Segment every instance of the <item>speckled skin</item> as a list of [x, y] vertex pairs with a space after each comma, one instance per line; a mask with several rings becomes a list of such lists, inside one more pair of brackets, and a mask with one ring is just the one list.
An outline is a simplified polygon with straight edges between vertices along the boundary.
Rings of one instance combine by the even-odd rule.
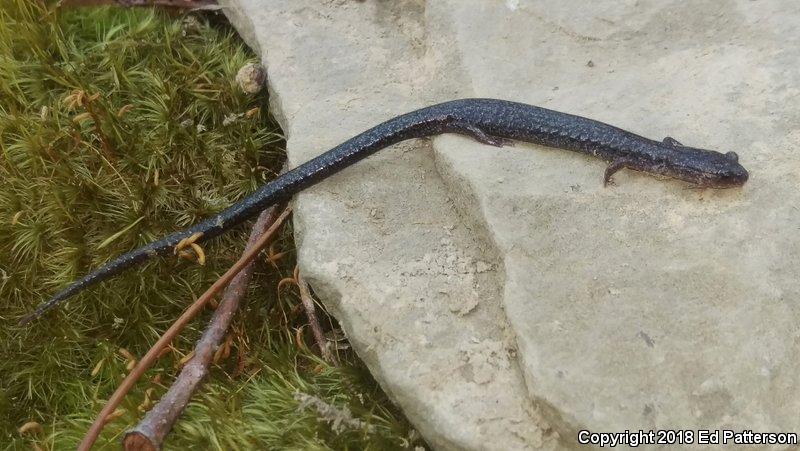
[[521, 103], [492, 99], [461, 99], [430, 106], [391, 119], [358, 135], [279, 177], [222, 212], [190, 228], [173, 234], [123, 255], [115, 259], [67, 287], [21, 321], [26, 323], [87, 287], [107, 279], [153, 256], [168, 254], [183, 239], [202, 231], [199, 242], [219, 235], [257, 214], [262, 210], [311, 186], [383, 148], [407, 139], [427, 137], [445, 133], [458, 133], [470, 136], [482, 143], [500, 147], [510, 140], [523, 141], [590, 154], [609, 162], [604, 181], [609, 182], [614, 172], [626, 168], [680, 179], [702, 187], [723, 188], [742, 186], [748, 178], [748, 172], [738, 163], [736, 154], [732, 152], [726, 154], [683, 146], [672, 138], [654, 141], [597, 121]]

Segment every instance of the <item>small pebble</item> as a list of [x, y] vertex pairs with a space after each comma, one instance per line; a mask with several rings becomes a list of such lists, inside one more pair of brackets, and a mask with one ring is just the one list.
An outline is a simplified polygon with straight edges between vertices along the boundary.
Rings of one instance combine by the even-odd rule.
[[249, 94], [254, 94], [259, 92], [265, 84], [266, 78], [266, 71], [260, 64], [252, 63], [248, 63], [239, 70], [236, 76], [236, 80], [242, 90]]

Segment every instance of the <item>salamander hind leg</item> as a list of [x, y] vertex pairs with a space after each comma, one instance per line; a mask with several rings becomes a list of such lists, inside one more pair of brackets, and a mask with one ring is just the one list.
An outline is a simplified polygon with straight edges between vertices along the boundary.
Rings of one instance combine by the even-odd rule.
[[675, 139], [671, 137], [668, 136], [663, 139], [663, 143], [673, 147], [684, 147], [684, 145]]
[[502, 147], [506, 145], [511, 145], [512, 141], [498, 137], [492, 136], [486, 133], [478, 127], [473, 124], [465, 122], [455, 121], [447, 125], [449, 130], [450, 131], [469, 136], [481, 143], [498, 147]]

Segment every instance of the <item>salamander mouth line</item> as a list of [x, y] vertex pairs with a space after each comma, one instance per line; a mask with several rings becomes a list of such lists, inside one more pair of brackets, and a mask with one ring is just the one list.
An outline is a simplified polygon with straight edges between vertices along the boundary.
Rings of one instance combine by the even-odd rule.
[[748, 173], [739, 163], [736, 154], [691, 148], [670, 137], [655, 141], [595, 120], [521, 103], [494, 99], [461, 99], [430, 106], [392, 118], [352, 138], [275, 179], [220, 213], [185, 230], [176, 232], [116, 258], [68, 286], [21, 320], [21, 324], [27, 323], [88, 287], [110, 278], [152, 257], [191, 248], [200, 260], [205, 259], [199, 242], [218, 236], [254, 216], [266, 208], [292, 196], [386, 147], [408, 139], [429, 137], [445, 133], [457, 133], [468, 136], [483, 144], [500, 147], [517, 140], [588, 154], [609, 162], [603, 178], [605, 184], [611, 183], [614, 173], [626, 168], [658, 176], [679, 179], [704, 188], [731, 188], [743, 185], [748, 180]]

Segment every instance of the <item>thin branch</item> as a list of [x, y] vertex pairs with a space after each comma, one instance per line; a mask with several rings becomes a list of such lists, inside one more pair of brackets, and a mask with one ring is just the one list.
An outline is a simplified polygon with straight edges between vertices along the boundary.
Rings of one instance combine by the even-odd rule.
[[301, 300], [306, 312], [313, 335], [322, 354], [323, 358], [334, 366], [338, 366], [338, 361], [335, 355], [331, 352], [323, 333], [316, 313], [315, 304], [310, 292], [309, 286], [298, 272], [296, 279], [300, 292]]
[[276, 220], [274, 224], [259, 239], [254, 247], [243, 254], [235, 264], [188, 308], [184, 312], [176, 321], [159, 339], [124, 380], [108, 401], [86, 434], [78, 447], [78, 451], [88, 451], [94, 443], [102, 430], [107, 416], [113, 412], [136, 382], [152, 364], [156, 361], [161, 350], [170, 343], [185, 326], [203, 309], [205, 305], [243, 269], [274, 239], [280, 227], [292, 211], [288, 206]]
[[[230, 283], [225, 289], [222, 300], [213, 315], [206, 330], [196, 345], [193, 358], [184, 365], [179, 375], [164, 396], [145, 416], [134, 429], [126, 433], [123, 443], [125, 450], [155, 450], [160, 449], [164, 439], [189, 402], [190, 398], [208, 374], [210, 365], [219, 346], [241, 301], [246, 293], [253, 271], [253, 262], [250, 262]], [[274, 223], [283, 207], [276, 206], [268, 209], [261, 213], [253, 228], [244, 252], [248, 251], [254, 247], [257, 241], [268, 227]]]

